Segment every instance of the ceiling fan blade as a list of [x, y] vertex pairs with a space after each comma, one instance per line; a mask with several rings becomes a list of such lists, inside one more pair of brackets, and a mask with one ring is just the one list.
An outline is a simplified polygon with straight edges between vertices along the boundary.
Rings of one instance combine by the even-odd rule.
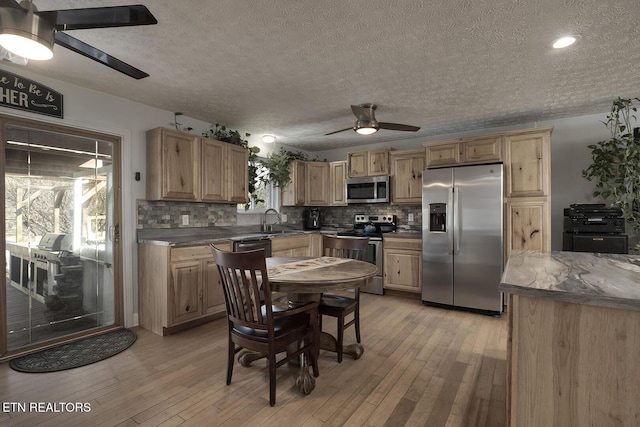
[[141, 79], [150, 75], [116, 58], [65, 33], [61, 32], [55, 32], [55, 43], [69, 49], [86, 57], [94, 60], [115, 70], [125, 74], [136, 79]]
[[347, 128], [332, 132], [325, 134], [325, 136], [334, 134], [345, 131], [349, 130], [353, 130], [353, 127], [348, 127], [350, 128]]
[[157, 24], [157, 20], [144, 5], [131, 5], [129, 6], [122, 6], [87, 8], [71, 9], [44, 11], [36, 12], [39, 16], [54, 24], [55, 29], [59, 31], [82, 29], [104, 28], [145, 25], [150, 25]]
[[393, 123], [382, 122], [378, 122], [379, 128], [382, 129], [392, 130], [399, 131], [408, 131], [415, 132], [421, 129], [419, 127], [408, 125]]

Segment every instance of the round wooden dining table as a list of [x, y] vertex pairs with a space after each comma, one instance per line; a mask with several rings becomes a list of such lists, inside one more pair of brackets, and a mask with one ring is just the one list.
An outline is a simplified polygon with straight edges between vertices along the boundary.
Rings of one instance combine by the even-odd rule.
[[[377, 267], [373, 264], [358, 260], [329, 257], [271, 257], [266, 259], [267, 271], [272, 292], [286, 293], [289, 305], [295, 306], [314, 301], [319, 302], [323, 292], [327, 292], [351, 289], [366, 285], [370, 279], [378, 273]], [[306, 394], [310, 393], [315, 386], [315, 380], [308, 370], [306, 362], [302, 357], [301, 374], [296, 383], [299, 390]], [[320, 349], [337, 352], [337, 340], [331, 334], [320, 331]], [[344, 346], [343, 353], [348, 354], [357, 360], [363, 353], [365, 348], [359, 343]], [[256, 359], [250, 354], [245, 354], [241, 363], [246, 366]]]

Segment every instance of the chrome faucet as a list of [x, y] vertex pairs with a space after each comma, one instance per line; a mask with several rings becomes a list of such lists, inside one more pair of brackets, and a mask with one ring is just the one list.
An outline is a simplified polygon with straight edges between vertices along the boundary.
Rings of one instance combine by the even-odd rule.
[[[262, 231], [269, 232], [273, 231], [273, 225], [275, 224], [279, 224], [280, 222], [280, 215], [279, 213], [276, 209], [270, 208], [266, 210], [265, 211], [263, 215], [262, 227]], [[270, 214], [275, 214], [277, 220], [273, 223], [267, 224], [267, 215]]]

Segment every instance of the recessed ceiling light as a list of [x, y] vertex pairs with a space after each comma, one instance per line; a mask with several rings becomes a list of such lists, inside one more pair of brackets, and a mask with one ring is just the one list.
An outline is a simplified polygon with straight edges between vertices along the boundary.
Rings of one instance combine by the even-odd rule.
[[553, 48], [559, 49], [567, 47], [575, 43], [577, 39], [575, 36], [565, 36], [555, 40], [552, 45]]
[[262, 140], [262, 142], [267, 143], [273, 143], [275, 140], [276, 139], [275, 136], [271, 135], [263, 135]]

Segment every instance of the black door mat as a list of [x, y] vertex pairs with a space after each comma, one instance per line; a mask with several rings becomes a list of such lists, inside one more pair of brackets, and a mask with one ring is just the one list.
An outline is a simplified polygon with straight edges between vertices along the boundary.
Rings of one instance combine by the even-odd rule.
[[134, 343], [137, 337], [135, 333], [127, 328], [113, 331], [83, 339], [78, 341], [58, 346], [11, 360], [10, 367], [17, 371], [28, 373], [39, 373], [65, 370], [87, 365], [106, 359], [125, 350]]

